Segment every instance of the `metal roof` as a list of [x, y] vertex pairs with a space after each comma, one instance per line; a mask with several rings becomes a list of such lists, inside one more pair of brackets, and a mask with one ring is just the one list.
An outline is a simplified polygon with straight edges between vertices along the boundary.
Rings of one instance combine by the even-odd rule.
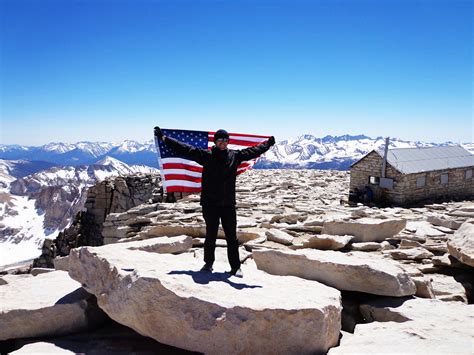
[[[461, 146], [444, 146], [440, 147], [407, 148], [389, 149], [388, 151], [387, 160], [389, 164], [402, 173], [407, 174], [430, 171], [466, 167], [474, 167], [474, 154], [472, 154]], [[383, 150], [377, 152], [382, 158], [384, 154]]]

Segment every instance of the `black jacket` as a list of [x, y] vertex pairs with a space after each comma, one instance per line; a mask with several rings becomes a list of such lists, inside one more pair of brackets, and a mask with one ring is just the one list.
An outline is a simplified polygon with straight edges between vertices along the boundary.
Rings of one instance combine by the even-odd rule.
[[256, 146], [240, 150], [230, 150], [232, 149], [221, 150], [215, 146], [211, 150], [201, 149], [178, 141], [169, 137], [165, 137], [165, 144], [177, 153], [182, 155], [189, 159], [194, 161], [203, 166], [202, 179], [202, 188], [200, 201], [201, 205], [212, 206], [234, 206], [236, 202], [235, 195], [235, 189], [237, 172], [237, 168], [241, 162], [253, 159], [264, 153], [271, 147], [270, 143], [266, 141]]

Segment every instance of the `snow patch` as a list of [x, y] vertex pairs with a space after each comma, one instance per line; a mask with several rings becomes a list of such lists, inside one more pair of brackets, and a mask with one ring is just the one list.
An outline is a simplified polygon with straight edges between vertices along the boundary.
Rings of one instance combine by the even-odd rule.
[[46, 235], [43, 228], [44, 214], [40, 214], [35, 208], [35, 200], [31, 200], [26, 196], [17, 196], [11, 195], [11, 204], [8, 209], [8, 213], [2, 213], [1, 223], [9, 230], [20, 230], [20, 232], [13, 235], [6, 234], [0, 242], [0, 266], [8, 265], [15, 262], [33, 259], [41, 254], [41, 248]]

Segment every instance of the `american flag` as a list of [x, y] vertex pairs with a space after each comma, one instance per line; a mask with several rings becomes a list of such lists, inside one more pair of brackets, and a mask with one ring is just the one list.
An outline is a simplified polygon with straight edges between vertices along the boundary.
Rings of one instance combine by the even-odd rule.
[[[163, 140], [155, 139], [158, 144], [157, 154], [158, 152], [159, 167], [161, 171], [164, 190], [166, 192], [201, 192], [201, 178], [203, 166], [195, 162], [177, 154], [164, 144]], [[175, 139], [201, 149], [210, 149], [214, 144], [214, 132], [184, 130], [166, 129], [161, 129], [164, 135]], [[257, 145], [267, 140], [270, 136], [253, 135], [247, 134], [229, 133], [230, 138], [228, 148], [231, 149], [241, 149]], [[253, 159], [238, 165], [237, 174], [240, 174], [249, 169], [256, 163], [257, 159]]]

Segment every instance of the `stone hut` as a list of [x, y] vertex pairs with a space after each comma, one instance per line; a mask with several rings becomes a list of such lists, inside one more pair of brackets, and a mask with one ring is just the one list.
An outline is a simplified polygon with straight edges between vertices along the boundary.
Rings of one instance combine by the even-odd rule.
[[474, 181], [473, 177], [474, 163], [474, 155], [460, 146], [444, 146], [437, 147], [388, 149], [386, 152], [373, 150], [350, 167], [350, 188], [353, 192], [356, 188], [363, 191], [368, 185], [373, 192], [374, 202], [401, 205], [407, 205], [427, 201], [435, 201], [457, 199], [474, 199]]

